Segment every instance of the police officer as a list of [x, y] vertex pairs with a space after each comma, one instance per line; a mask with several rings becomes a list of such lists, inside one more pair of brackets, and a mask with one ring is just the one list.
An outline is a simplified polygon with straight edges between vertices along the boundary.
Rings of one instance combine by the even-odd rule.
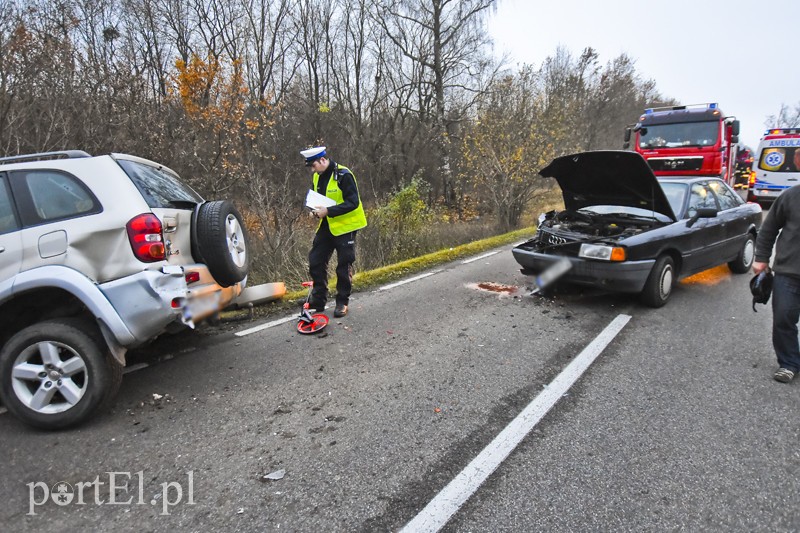
[[327, 298], [327, 269], [330, 258], [335, 249], [337, 256], [337, 290], [334, 317], [342, 317], [347, 314], [350, 294], [352, 289], [352, 268], [355, 261], [355, 248], [356, 232], [368, 224], [359, 194], [356, 180], [351, 170], [338, 164], [328, 157], [325, 145], [300, 151], [305, 160], [305, 165], [313, 171], [313, 191], [332, 199], [336, 204], [329, 207], [321, 206], [312, 206], [312, 214], [320, 220], [309, 255], [309, 272], [314, 283], [311, 294], [310, 307], [318, 311], [323, 311]]

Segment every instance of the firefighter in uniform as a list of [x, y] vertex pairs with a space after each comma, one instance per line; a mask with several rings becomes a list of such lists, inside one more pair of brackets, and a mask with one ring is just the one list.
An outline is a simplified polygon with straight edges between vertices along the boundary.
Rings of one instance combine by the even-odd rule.
[[324, 145], [300, 151], [305, 160], [305, 165], [313, 171], [313, 190], [336, 202], [331, 207], [313, 206], [312, 214], [320, 220], [309, 255], [309, 273], [314, 283], [311, 294], [310, 307], [318, 311], [323, 311], [327, 300], [327, 289], [328, 263], [335, 249], [337, 256], [337, 290], [334, 317], [342, 317], [347, 314], [350, 294], [352, 289], [352, 270], [355, 259], [355, 243], [357, 231], [368, 225], [358, 190], [356, 179], [351, 170], [338, 164], [328, 157]]

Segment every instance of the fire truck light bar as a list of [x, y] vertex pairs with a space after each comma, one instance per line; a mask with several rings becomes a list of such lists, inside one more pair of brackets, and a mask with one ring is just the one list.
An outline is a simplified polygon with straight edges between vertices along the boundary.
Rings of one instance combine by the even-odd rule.
[[656, 111], [673, 110], [684, 110], [690, 107], [694, 107], [705, 106], [711, 110], [718, 110], [718, 103], [710, 103], [706, 104], [696, 104], [686, 105], [670, 106], [651, 108], [645, 108], [645, 114], [651, 114]]

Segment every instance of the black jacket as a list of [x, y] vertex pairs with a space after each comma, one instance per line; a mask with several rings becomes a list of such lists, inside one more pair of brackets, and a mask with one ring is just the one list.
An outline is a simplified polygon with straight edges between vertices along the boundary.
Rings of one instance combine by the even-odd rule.
[[756, 243], [755, 260], [759, 262], [769, 262], [774, 245], [776, 254], [772, 269], [776, 273], [800, 277], [800, 185], [785, 190], [774, 202], [759, 232]]

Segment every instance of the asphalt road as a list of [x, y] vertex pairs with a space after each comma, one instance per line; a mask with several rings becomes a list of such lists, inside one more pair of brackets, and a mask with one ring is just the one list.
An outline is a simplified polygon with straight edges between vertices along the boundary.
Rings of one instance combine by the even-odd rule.
[[445, 524], [444, 531], [708, 530], [791, 531], [800, 529], [797, 496], [800, 492], [800, 427], [797, 416], [799, 383], [779, 384], [771, 379], [775, 366], [769, 335], [771, 309], [751, 310], [746, 276], [734, 276], [723, 266], [681, 282], [666, 307], [656, 310], [640, 306], [634, 297], [570, 290], [547, 298], [527, 295], [528, 280], [520, 274], [508, 247], [474, 262], [452, 262], [406, 285], [354, 295], [348, 317], [334, 320], [320, 336], [299, 336], [293, 320], [243, 336], [235, 335], [261, 323], [241, 323], [221, 332], [199, 332], [162, 339], [137, 355], [112, 412], [71, 431], [45, 432], [30, 429], [6, 414], [0, 416], [0, 448], [4, 453], [0, 491], [0, 529], [5, 531], [92, 530], [141, 531], [397, 531], [407, 524], [544, 391], [551, 390], [564, 368], [618, 316], [631, 317], [589, 368]]

